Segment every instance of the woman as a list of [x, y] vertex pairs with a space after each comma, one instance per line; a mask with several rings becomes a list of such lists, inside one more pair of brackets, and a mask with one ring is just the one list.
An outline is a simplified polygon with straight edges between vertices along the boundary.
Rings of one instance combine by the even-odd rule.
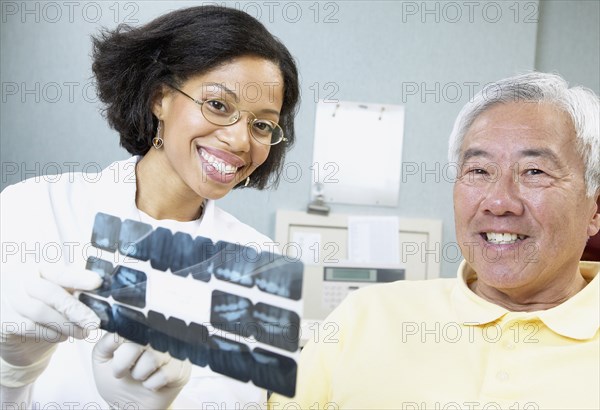
[[[65, 407], [105, 408], [98, 391], [106, 401], [123, 404], [129, 399], [141, 407], [166, 407], [186, 385], [174, 407], [201, 407], [204, 401], [232, 407], [265, 400], [264, 391], [217, 375], [206, 368], [194, 366], [189, 383], [189, 365], [113, 337], [103, 337], [94, 353], [94, 369], [90, 359], [95, 339], [89, 335], [100, 324], [95, 314], [72, 295], [73, 289], [90, 290], [100, 286], [100, 279], [92, 272], [80, 269], [96, 213], [101, 212], [196, 236], [239, 243], [267, 243], [269, 239], [215, 206], [214, 202], [238, 186], [262, 189], [277, 182], [286, 152], [294, 141], [294, 117], [299, 97], [297, 68], [288, 50], [255, 19], [235, 9], [207, 6], [176, 10], [138, 28], [120, 27], [94, 38], [93, 68], [100, 97], [105, 105], [108, 123], [119, 132], [121, 145], [133, 155], [132, 159], [113, 163], [98, 175], [71, 175], [67, 178], [31, 180], [6, 188], [1, 194], [3, 256], [2, 267], [2, 403], [52, 404]], [[46, 244], [56, 244], [61, 255], [48, 257]], [[91, 373], [95, 372], [97, 389]]]

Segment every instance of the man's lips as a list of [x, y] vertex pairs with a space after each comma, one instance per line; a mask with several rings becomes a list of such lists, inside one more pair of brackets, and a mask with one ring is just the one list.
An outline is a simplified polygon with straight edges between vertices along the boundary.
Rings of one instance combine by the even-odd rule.
[[495, 230], [491, 229], [480, 232], [481, 237], [488, 243], [496, 245], [507, 245], [516, 243], [525, 240], [530, 236], [516, 232]]

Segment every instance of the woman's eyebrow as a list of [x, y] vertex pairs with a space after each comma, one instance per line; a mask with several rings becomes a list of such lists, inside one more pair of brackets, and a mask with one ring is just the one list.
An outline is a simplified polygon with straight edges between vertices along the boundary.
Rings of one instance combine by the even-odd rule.
[[[231, 90], [222, 83], [210, 82], [206, 82], [202, 83], [202, 88], [215, 87], [221, 91], [229, 95], [234, 98], [236, 102], [239, 102], [239, 98], [235, 91]], [[258, 111], [257, 113], [269, 114], [273, 114], [279, 116], [281, 115], [279, 111], [272, 109], [266, 109]], [[215, 91], [210, 89], [207, 91]]]
[[209, 88], [209, 92], [210, 90], [211, 92], [210, 87], [215, 87], [219, 89], [220, 91], [225, 93], [229, 95], [235, 99], [237, 102], [238, 98], [236, 92], [230, 89], [223, 84], [222, 83], [210, 82], [205, 82], [203, 83], [202, 84], [202, 88]]
[[280, 116], [280, 112], [276, 110], [272, 109], [264, 109], [259, 111], [256, 113], [273, 114], [279, 116]]

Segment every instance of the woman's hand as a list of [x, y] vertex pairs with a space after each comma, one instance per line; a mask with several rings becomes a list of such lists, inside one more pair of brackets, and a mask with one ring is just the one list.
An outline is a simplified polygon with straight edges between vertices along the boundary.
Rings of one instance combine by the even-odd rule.
[[33, 383], [46, 367], [57, 344], [66, 340], [70, 337], [81, 339], [85, 338], [89, 332], [98, 328], [100, 321], [93, 311], [81, 302], [71, 293], [75, 290], [91, 290], [97, 288], [103, 282], [97, 273], [81, 269], [75, 269], [62, 266], [42, 266], [38, 271], [25, 274], [17, 274], [4, 271], [0, 273], [1, 287], [1, 309], [0, 352], [2, 361], [1, 378], [1, 386], [17, 388]]
[[111, 408], [125, 408], [129, 405], [134, 404], [133, 408], [148, 409], [167, 409], [188, 381], [191, 373], [191, 364], [186, 361], [181, 361], [173, 358], [167, 354], [127, 341], [116, 334], [105, 334], [95, 346], [93, 352], [93, 371], [98, 391]]

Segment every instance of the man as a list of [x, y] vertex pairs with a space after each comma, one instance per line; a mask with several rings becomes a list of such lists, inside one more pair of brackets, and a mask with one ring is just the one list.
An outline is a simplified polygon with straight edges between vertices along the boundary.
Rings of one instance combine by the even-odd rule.
[[[590, 238], [587, 244], [581, 259], [583, 260], [596, 261], [600, 261], [600, 234], [596, 234], [596, 235]], [[600, 208], [600, 198], [597, 202], [597, 204]]]
[[450, 139], [450, 160], [457, 164], [458, 173], [454, 186], [454, 205], [457, 240], [464, 258], [456, 279], [404, 282], [373, 286], [353, 293], [325, 320], [338, 326], [335, 343], [309, 343], [302, 352], [296, 397], [288, 400], [276, 395], [270, 398], [270, 408], [359, 409], [460, 409], [588, 409], [600, 409], [599, 278], [600, 263], [579, 262], [587, 240], [600, 230], [600, 211], [596, 203], [600, 193], [600, 170], [599, 99], [589, 89], [569, 88], [563, 79], [551, 74], [529, 73], [500, 81], [485, 88], [460, 112]]

